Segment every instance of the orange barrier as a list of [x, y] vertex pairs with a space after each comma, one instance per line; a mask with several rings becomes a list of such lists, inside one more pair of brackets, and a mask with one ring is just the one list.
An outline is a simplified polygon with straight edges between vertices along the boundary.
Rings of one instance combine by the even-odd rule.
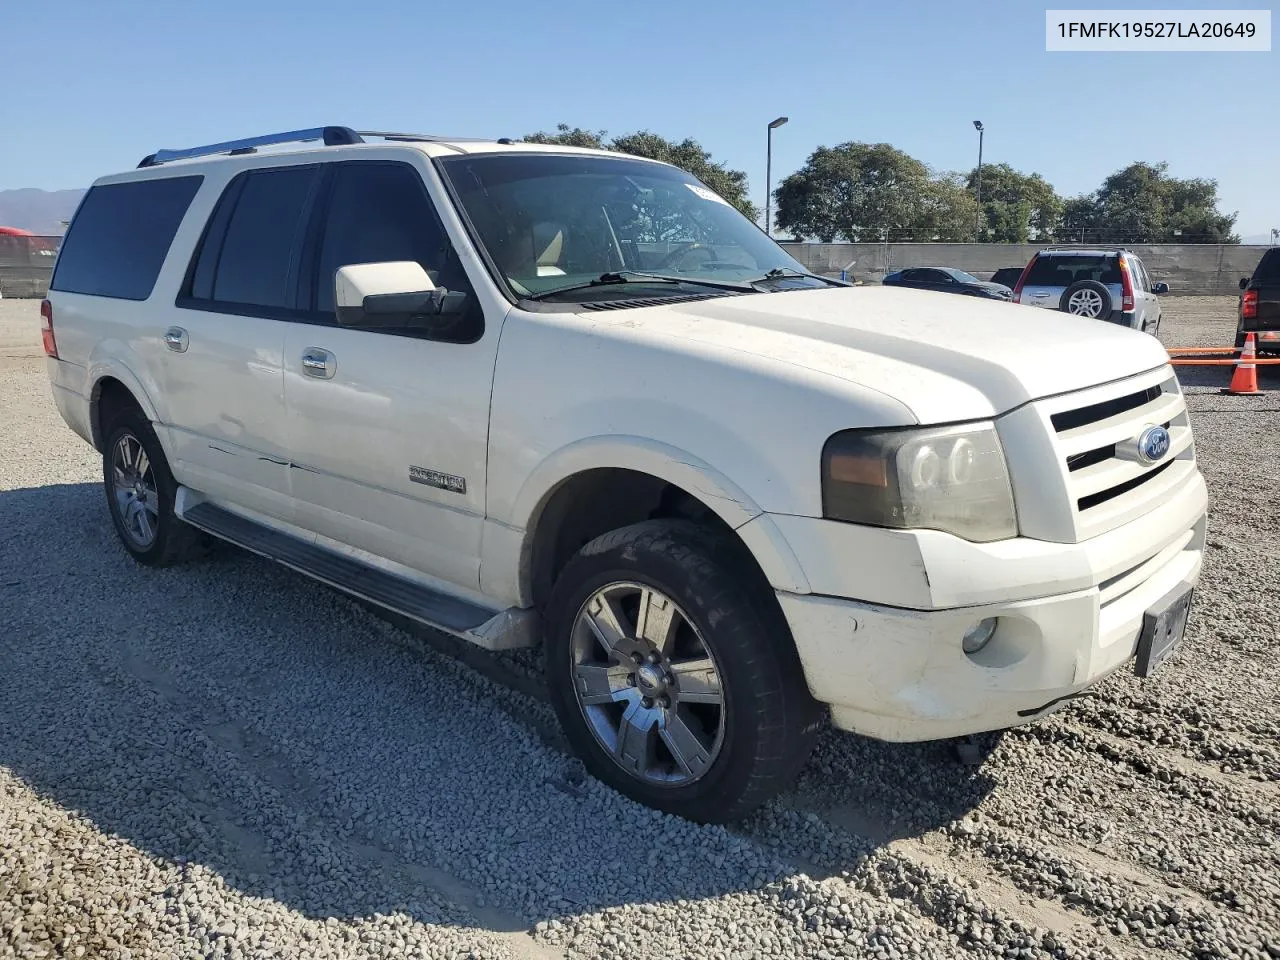
[[1167, 352], [1172, 355], [1177, 354], [1215, 354], [1220, 353], [1229, 354], [1233, 354], [1241, 352], [1242, 348], [1228, 347], [1183, 347], [1179, 348], [1167, 348]]
[[[1211, 365], [1236, 365], [1239, 361], [1235, 359], [1183, 359], [1174, 357], [1170, 361], [1171, 365], [1188, 366]], [[1280, 357], [1271, 359], [1256, 359], [1252, 362], [1258, 365], [1280, 365]]]

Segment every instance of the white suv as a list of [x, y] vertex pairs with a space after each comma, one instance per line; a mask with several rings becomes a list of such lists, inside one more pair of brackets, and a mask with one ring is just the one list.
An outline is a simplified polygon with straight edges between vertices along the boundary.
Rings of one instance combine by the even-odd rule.
[[784, 787], [804, 762], [826, 711], [839, 728], [893, 741], [944, 738], [1013, 726], [1048, 714], [1122, 665], [1147, 675], [1179, 642], [1202, 559], [1207, 501], [1183, 398], [1164, 350], [1154, 338], [1085, 319], [905, 289], [849, 286], [811, 275], [709, 188], [675, 167], [612, 153], [520, 143], [447, 140], [328, 127], [149, 156], [138, 169], [97, 180], [69, 226], [42, 315], [56, 405], [71, 428], [102, 452], [107, 505], [125, 548], [143, 564], [175, 562], [211, 533], [377, 604], [494, 650], [544, 643], [547, 678], [567, 737], [594, 774], [644, 803], [701, 821], [736, 818]]

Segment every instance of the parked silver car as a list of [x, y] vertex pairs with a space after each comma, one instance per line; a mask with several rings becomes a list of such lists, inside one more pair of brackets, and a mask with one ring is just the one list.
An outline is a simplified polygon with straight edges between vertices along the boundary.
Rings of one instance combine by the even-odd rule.
[[1014, 300], [1020, 303], [1104, 320], [1156, 335], [1161, 314], [1158, 295], [1169, 291], [1167, 283], [1152, 281], [1142, 261], [1128, 250], [1046, 249], [1035, 254], [1025, 269], [1014, 290]]

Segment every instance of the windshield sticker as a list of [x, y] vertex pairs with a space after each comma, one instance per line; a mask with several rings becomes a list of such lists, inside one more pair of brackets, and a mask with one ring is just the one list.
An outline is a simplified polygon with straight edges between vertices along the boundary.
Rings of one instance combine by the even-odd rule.
[[698, 184], [692, 184], [686, 183], [687, 188], [696, 195], [706, 200], [728, 205], [728, 202], [715, 192]]

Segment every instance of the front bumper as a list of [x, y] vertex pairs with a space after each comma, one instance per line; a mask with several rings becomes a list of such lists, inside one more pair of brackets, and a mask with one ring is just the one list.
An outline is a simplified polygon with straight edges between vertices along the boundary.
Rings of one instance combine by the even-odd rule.
[[[1157, 511], [1082, 544], [1057, 544], [1018, 540], [986, 545], [970, 545], [950, 555], [928, 547], [941, 534], [926, 535], [918, 570], [896, 566], [893, 554], [848, 555], [845, 568], [879, 569], [881, 575], [864, 582], [880, 583], [894, 599], [823, 595], [817, 582], [811, 594], [776, 592], [794, 638], [812, 695], [829, 706], [836, 726], [883, 740], [906, 741], [936, 739], [1005, 728], [1045, 716], [1134, 658], [1145, 612], [1180, 584], [1198, 582], [1205, 538], [1207, 495], [1200, 475]], [[810, 573], [812, 563], [828, 564], [834, 559], [831, 538], [841, 531], [833, 528], [823, 537], [787, 537], [811, 582], [825, 579]], [[986, 617], [1001, 618], [992, 640], [974, 655], [963, 652], [960, 639], [967, 630]], [[947, 606], [917, 601], [917, 608], [893, 605], [903, 593], [901, 582], [918, 575], [927, 589], [910, 591], [924, 598], [946, 598]], [[868, 529], [838, 524], [853, 542], [868, 535]], [[1054, 568], [1061, 572], [1056, 591], [1049, 588]]]

